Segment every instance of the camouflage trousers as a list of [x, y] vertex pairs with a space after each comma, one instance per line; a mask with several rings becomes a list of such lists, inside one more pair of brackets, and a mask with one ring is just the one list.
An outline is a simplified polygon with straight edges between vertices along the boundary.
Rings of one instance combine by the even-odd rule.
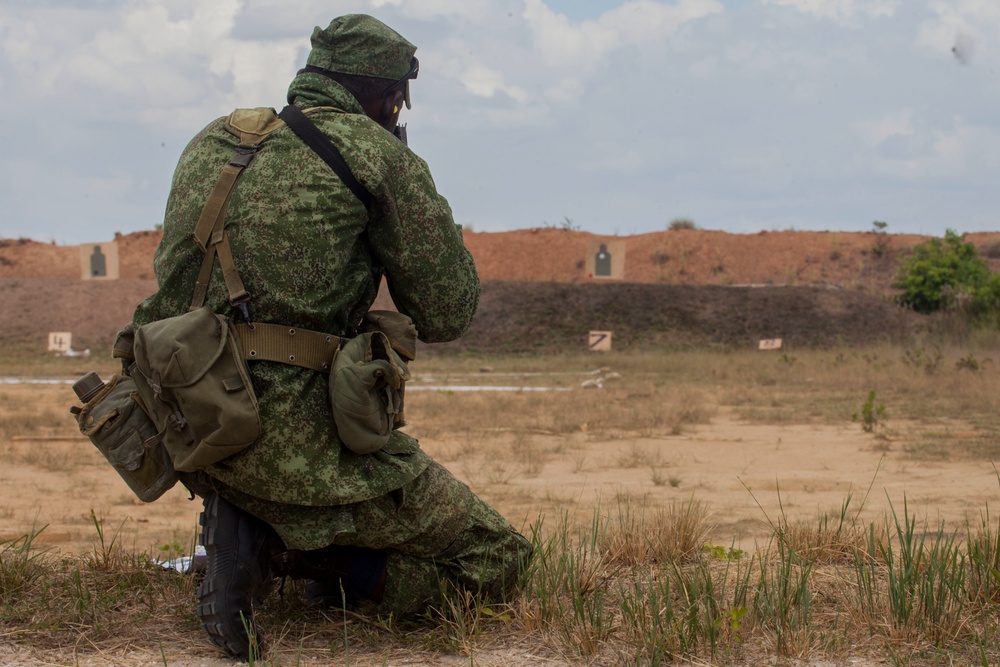
[[379, 498], [337, 507], [308, 507], [284, 505], [258, 500], [230, 489], [218, 489], [230, 501], [271, 524], [291, 549], [318, 549], [330, 544], [386, 551], [386, 574], [384, 592], [377, 606], [378, 613], [405, 617], [420, 613], [439, 602], [443, 589], [453, 586], [497, 600], [516, 586], [520, 572], [531, 554], [530, 542], [513, 529], [508, 521], [438, 463], [432, 461], [425, 470], [408, 484]]

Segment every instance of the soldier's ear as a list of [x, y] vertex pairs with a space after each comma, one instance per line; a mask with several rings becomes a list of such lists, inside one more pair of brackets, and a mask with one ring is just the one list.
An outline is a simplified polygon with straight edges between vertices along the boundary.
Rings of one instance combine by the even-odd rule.
[[404, 102], [404, 92], [396, 90], [392, 92], [384, 97], [381, 105], [379, 123], [388, 130], [392, 131], [397, 123], [399, 114]]

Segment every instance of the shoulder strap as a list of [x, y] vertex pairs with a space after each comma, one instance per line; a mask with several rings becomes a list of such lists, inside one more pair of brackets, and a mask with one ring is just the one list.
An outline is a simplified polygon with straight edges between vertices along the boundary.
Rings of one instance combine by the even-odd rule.
[[363, 204], [368, 211], [374, 206], [374, 197], [355, 177], [346, 162], [337, 148], [324, 133], [320, 131], [307, 115], [293, 105], [287, 105], [278, 115], [300, 139], [310, 147], [317, 155], [323, 159], [353, 193]]
[[258, 149], [257, 144], [248, 144], [241, 142], [230, 161], [224, 168], [200, 214], [194, 233], [196, 241], [205, 253], [189, 309], [196, 310], [203, 305], [208, 292], [215, 256], [219, 257], [231, 305], [240, 310], [247, 318], [246, 303], [251, 299], [236, 269], [228, 237], [225, 231], [225, 221], [229, 200], [239, 176], [252, 160]]
[[245, 320], [250, 321], [247, 303], [251, 299], [237, 270], [225, 226], [229, 201], [240, 176], [249, 165], [265, 139], [282, 124], [272, 108], [262, 107], [254, 109], [236, 109], [225, 121], [225, 130], [239, 138], [239, 142], [230, 160], [223, 168], [199, 216], [194, 233], [194, 237], [200, 248], [205, 252], [189, 308], [194, 311], [202, 306], [206, 298], [213, 271], [214, 260], [218, 256], [231, 305], [238, 310]]

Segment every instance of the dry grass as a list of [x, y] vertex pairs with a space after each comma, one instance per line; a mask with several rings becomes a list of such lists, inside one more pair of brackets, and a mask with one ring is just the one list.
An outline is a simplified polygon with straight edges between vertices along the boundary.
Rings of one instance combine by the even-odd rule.
[[629, 502], [618, 505], [615, 515], [606, 520], [607, 527], [603, 531], [602, 549], [610, 563], [629, 565], [681, 562], [690, 562], [700, 554], [713, 528], [707, 503], [690, 498], [686, 501], [675, 501], [664, 507], [653, 509], [632, 506]]
[[[714, 664], [760, 664], [807, 655], [913, 665], [998, 663], [1000, 634], [995, 618], [1000, 600], [1000, 524], [985, 506], [980, 521], [955, 528], [915, 520], [906, 513], [860, 519], [865, 500], [848, 493], [842, 507], [806, 521], [770, 516], [769, 534], [752, 549], [713, 545], [709, 541], [721, 508], [712, 505], [711, 489], [695, 497], [698, 482], [676, 475], [669, 445], [729, 410], [752, 422], [848, 425], [872, 388], [884, 405], [893, 449], [912, 461], [960, 457], [986, 460], [1000, 451], [1000, 373], [971, 371], [969, 359], [1000, 358], [1000, 352], [980, 346], [909, 347], [771, 353], [694, 351], [536, 359], [430, 359], [414, 366], [417, 373], [434, 373], [434, 384], [478, 382], [577, 389], [600, 362], [623, 376], [599, 390], [554, 392], [408, 393], [408, 414], [415, 434], [430, 441], [429, 451], [502, 501], [507, 514], [530, 518], [536, 553], [520, 598], [487, 605], [457, 591], [425, 622], [415, 625], [307, 609], [297, 583], [267, 601], [259, 617], [271, 647], [264, 664], [296, 664], [302, 659], [354, 664], [437, 661], [443, 664], [565, 663], [603, 665]], [[174, 658], [199, 652], [206, 646], [192, 611], [194, 580], [149, 565], [149, 554], [123, 547], [99, 521], [94, 552], [72, 557], [44, 552], [34, 532], [0, 543], [0, 637], [62, 665], [79, 654], [118, 655], [139, 648], [154, 663], [160, 649]], [[17, 439], [73, 432], [55, 393], [0, 388], [0, 466], [32, 466], [57, 475], [71, 473], [88, 459], [75, 459], [53, 442]], [[581, 497], [573, 488], [543, 484], [558, 463], [580, 478], [612, 468], [641, 478], [646, 484], [612, 492], [612, 503]], [[599, 455], [587, 446], [596, 438], [609, 445]]]
[[[570, 664], [665, 664], [677, 660], [699, 664], [762, 664], [780, 656], [849, 655], [921, 665], [996, 661], [997, 630], [993, 618], [998, 591], [987, 570], [962, 567], [958, 578], [930, 586], [926, 600], [920, 592], [941, 564], [939, 544], [927, 542], [912, 583], [913, 605], [904, 623], [890, 593], [905, 561], [900, 553], [885, 561], [887, 545], [904, 543], [925, 528], [898, 526], [873, 539], [874, 551], [852, 546], [855, 560], [803, 558], [804, 551], [823, 549], [830, 541], [820, 535], [814, 544], [801, 532], [794, 546], [779, 537], [752, 553], [703, 545], [711, 517], [709, 507], [692, 499], [652, 513], [623, 503], [610, 512], [595, 512], [591, 523], [575, 527], [563, 520], [535, 533], [536, 557], [526, 575], [524, 592], [514, 600], [484, 604], [465, 591], [450, 591], [441, 607], [417, 625], [305, 608], [301, 585], [290, 581], [282, 595], [268, 598], [258, 616], [269, 646], [263, 665], [295, 664], [304, 659], [356, 664], [414, 661], [444, 652], [480, 663], [531, 655]], [[124, 550], [101, 529], [93, 552], [77, 558], [57, 558], [36, 549], [33, 534], [0, 545], [0, 631], [22, 646], [51, 656], [73, 652], [106, 654], [138, 648], [152, 654], [161, 646], [173, 656], [199, 650], [203, 643], [190, 605], [196, 580], [150, 565], [147, 555]], [[985, 518], [967, 558], [990, 559], [995, 569], [997, 528]], [[944, 594], [945, 586], [954, 586], [961, 595]]]
[[[682, 435], [711, 420], [721, 409], [731, 409], [744, 421], [770, 424], [845, 423], [858, 413], [870, 390], [875, 390], [878, 402], [886, 406], [887, 423], [899, 440], [915, 440], [914, 457], [962, 456], [991, 459], [1000, 454], [1000, 373], [991, 372], [987, 360], [1000, 359], [1000, 352], [975, 343], [964, 346], [925, 343], [906, 347], [882, 346], [859, 350], [806, 350], [784, 353], [690, 351], [530, 359], [510, 358], [490, 359], [491, 374], [466, 370], [468, 359], [432, 358], [434, 380], [486, 384], [518, 384], [576, 388], [598, 364], [611, 364], [622, 378], [597, 391], [532, 392], [529, 399], [516, 392], [485, 392], [418, 394], [407, 414], [414, 424], [432, 424], [439, 433], [589, 434], [628, 440]], [[937, 439], [926, 429], [955, 427], [957, 419], [965, 436], [949, 440], [947, 451], [918, 443]], [[624, 467], [659, 465], [655, 461], [643, 463], [629, 451], [617, 456]], [[970, 357], [987, 370], [968, 371]], [[527, 367], [539, 375], [517, 375]]]

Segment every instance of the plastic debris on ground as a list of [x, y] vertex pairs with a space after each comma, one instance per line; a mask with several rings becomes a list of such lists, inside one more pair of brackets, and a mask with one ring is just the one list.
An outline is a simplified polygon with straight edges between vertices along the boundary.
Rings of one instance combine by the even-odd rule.
[[168, 560], [153, 560], [154, 563], [166, 569], [172, 569], [182, 574], [197, 573], [203, 573], [207, 566], [207, 552], [204, 546], [197, 545], [193, 556], [184, 556]]

